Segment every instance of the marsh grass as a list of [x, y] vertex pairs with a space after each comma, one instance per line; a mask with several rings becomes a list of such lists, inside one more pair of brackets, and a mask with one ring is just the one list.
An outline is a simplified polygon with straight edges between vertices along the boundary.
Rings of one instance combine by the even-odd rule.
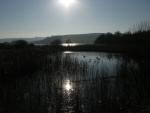
[[[61, 52], [53, 52], [49, 49], [43, 50], [43, 48], [39, 48], [31, 47], [33, 48], [7, 49], [0, 50], [1, 55], [0, 60], [0, 112], [5, 113], [61, 113], [65, 112], [82, 113], [121, 113], [119, 112], [125, 113], [129, 112], [134, 113], [138, 112], [142, 113], [146, 113], [146, 108], [149, 104], [149, 86], [147, 86], [149, 78], [150, 77], [146, 76], [149, 72], [147, 69], [145, 73], [146, 63], [138, 63], [134, 60], [128, 59], [124, 57], [117, 58], [116, 56], [110, 55], [106, 56], [108, 60], [115, 58], [120, 60], [121, 62], [117, 62], [118, 64], [117, 72], [110, 75], [108, 68], [102, 61], [97, 60], [94, 64], [89, 66], [88, 61], [81, 61], [77, 58], [73, 58], [69, 55], [63, 56]], [[64, 90], [63, 85], [66, 80], [70, 80], [73, 87], [73, 90], [69, 94]], [[96, 63], [98, 62], [102, 63], [102, 68], [96, 68]]]

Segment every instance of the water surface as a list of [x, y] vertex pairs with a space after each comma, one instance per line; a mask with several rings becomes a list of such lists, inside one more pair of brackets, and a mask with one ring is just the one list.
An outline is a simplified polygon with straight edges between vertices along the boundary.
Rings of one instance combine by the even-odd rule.
[[143, 59], [142, 61], [126, 56], [119, 54], [114, 53], [92, 52], [76, 52], [67, 51], [57, 54], [51, 54], [43, 58], [41, 65], [42, 69], [37, 71], [31, 75], [16, 79], [16, 80], [9, 83], [3, 83], [3, 87], [0, 87], [2, 92], [1, 94], [2, 99], [1, 104], [3, 103], [1, 110], [6, 112], [9, 108], [13, 113], [28, 113], [32, 111], [32, 113], [115, 113], [123, 111], [123, 113], [130, 112], [134, 112], [135, 109], [141, 110], [141, 104], [147, 96], [149, 87], [146, 87], [145, 83], [144, 73], [146, 76], [145, 66]]

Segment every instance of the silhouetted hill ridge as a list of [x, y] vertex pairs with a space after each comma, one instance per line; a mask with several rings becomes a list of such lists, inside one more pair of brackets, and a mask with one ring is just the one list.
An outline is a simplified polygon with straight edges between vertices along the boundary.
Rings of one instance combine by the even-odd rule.
[[61, 40], [64, 44], [68, 39], [72, 41], [70, 42], [76, 43], [80, 43], [93, 44], [95, 40], [99, 37], [99, 35], [103, 34], [101, 33], [92, 33], [90, 34], [80, 34], [66, 35], [59, 35], [55, 36], [47, 37], [45, 39], [33, 42], [35, 43], [33, 44], [49, 44], [53, 41], [57, 39]]

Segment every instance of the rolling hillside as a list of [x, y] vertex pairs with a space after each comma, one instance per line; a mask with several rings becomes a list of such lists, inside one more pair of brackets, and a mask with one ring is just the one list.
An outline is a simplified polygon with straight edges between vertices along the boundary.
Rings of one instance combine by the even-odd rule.
[[29, 43], [33, 43], [39, 45], [43, 45], [52, 44], [50, 43], [57, 39], [61, 40], [63, 44], [64, 43], [65, 43], [67, 39], [71, 40], [72, 43], [78, 43], [89, 44], [93, 44], [96, 39], [97, 38], [99, 38], [97, 37], [103, 33], [92, 33], [90, 34], [81, 34], [65, 35], [61, 35], [48, 37], [44, 37], [28, 38], [6, 38], [0, 39], [0, 43], [4, 43], [6, 42], [10, 43], [17, 40], [24, 40], [28, 42]]
[[93, 44], [96, 39], [100, 34], [101, 36], [101, 33], [92, 33], [90, 34], [82, 34], [68, 35], [64, 35], [56, 36], [48, 37], [42, 40], [32, 42], [35, 44], [49, 44], [53, 41], [57, 39], [61, 40], [64, 44], [68, 39], [71, 40], [72, 43], [80, 43]]

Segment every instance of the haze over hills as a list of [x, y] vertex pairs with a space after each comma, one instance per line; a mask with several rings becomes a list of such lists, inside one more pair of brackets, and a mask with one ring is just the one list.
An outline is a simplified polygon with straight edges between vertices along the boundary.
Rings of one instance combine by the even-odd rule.
[[71, 40], [72, 43], [82, 43], [89, 44], [93, 44], [96, 39], [97, 38], [99, 38], [97, 37], [103, 33], [93, 33], [89, 34], [79, 34], [65, 35], [61, 35], [48, 37], [42, 40], [32, 42], [35, 44], [49, 44], [53, 41], [57, 39], [61, 40], [63, 44], [64, 43], [65, 43], [67, 39]]

